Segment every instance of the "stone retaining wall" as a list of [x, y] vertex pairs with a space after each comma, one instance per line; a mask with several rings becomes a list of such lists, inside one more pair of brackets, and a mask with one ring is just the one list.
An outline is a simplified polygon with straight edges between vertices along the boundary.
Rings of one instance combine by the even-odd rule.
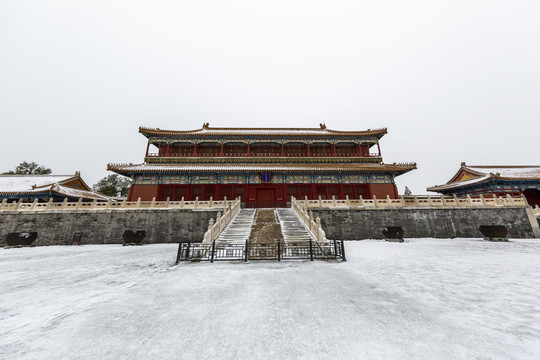
[[42, 211], [33, 213], [12, 211], [0, 211], [0, 244], [4, 244], [7, 233], [12, 232], [23, 232], [38, 231], [38, 237], [34, 245], [60, 245], [69, 244], [75, 232], [83, 232], [82, 244], [95, 244], [122, 243], [122, 233], [126, 230], [146, 230], [145, 243], [160, 243], [201, 242], [208, 227], [209, 218], [216, 218], [217, 209], [194, 210], [176, 209], [140, 209], [142, 210], [82, 211]]
[[365, 239], [378, 239], [383, 238], [382, 229], [389, 226], [403, 226], [405, 238], [452, 238], [456, 237], [471, 238], [478, 238], [482, 236], [478, 229], [480, 225], [504, 225], [509, 229], [509, 238], [534, 238], [538, 231], [538, 224], [533, 224], [526, 207], [484, 208], [452, 208], [442, 209], [409, 207], [396, 209], [322, 209], [310, 208], [315, 218], [319, 216], [323, 228], [328, 239], [358, 240]]

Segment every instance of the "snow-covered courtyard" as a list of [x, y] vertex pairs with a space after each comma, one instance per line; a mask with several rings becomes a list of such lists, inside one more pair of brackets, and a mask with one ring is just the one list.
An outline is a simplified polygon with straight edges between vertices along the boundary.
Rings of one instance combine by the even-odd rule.
[[174, 267], [177, 245], [163, 244], [128, 247], [118, 245], [0, 249], [0, 359], [540, 359], [540, 240], [512, 240], [508, 243], [492, 243], [477, 239], [414, 239], [402, 244], [379, 241], [346, 242], [347, 262], [301, 261], [289, 262], [183, 263]]

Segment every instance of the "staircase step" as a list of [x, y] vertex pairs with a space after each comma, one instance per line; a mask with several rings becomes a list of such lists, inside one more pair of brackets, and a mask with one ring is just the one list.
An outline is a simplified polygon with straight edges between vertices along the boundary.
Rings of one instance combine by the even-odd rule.
[[308, 243], [312, 240], [315, 240], [310, 232], [306, 228], [300, 220], [296, 214], [293, 209], [287, 208], [281, 208], [275, 210], [276, 214], [281, 226], [282, 231], [285, 244], [289, 243]]
[[241, 209], [225, 228], [216, 240], [216, 245], [244, 244], [249, 237], [253, 223], [255, 214], [255, 209]]

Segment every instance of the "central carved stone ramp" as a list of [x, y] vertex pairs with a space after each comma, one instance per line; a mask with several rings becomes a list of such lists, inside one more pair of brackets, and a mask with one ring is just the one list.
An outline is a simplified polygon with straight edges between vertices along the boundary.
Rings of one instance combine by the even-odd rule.
[[315, 240], [300, 220], [292, 208], [281, 208], [275, 210], [277, 216], [280, 223], [284, 241], [286, 245], [304, 245], [310, 242], [310, 240]]
[[241, 209], [237, 214], [230, 222], [221, 233], [216, 240], [216, 245], [242, 244], [243, 245], [249, 237], [251, 232], [255, 214], [256, 213], [255, 209]]
[[277, 221], [276, 216], [274, 209], [257, 209], [255, 217], [254, 225], [253, 225], [249, 240], [249, 244], [271, 244], [275, 243], [279, 239], [283, 239], [280, 223]]

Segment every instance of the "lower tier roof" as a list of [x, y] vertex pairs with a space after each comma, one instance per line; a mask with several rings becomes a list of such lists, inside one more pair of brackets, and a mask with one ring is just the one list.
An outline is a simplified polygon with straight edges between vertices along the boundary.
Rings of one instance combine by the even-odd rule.
[[254, 165], [238, 164], [218, 164], [204, 165], [182, 164], [108, 164], [107, 169], [123, 175], [129, 176], [139, 174], [143, 174], [182, 173], [215, 172], [263, 172], [267, 171], [288, 172], [360, 172], [393, 173], [397, 176], [417, 168], [415, 163], [396, 164], [370, 163], [358, 163], [356, 164], [258, 164]]

